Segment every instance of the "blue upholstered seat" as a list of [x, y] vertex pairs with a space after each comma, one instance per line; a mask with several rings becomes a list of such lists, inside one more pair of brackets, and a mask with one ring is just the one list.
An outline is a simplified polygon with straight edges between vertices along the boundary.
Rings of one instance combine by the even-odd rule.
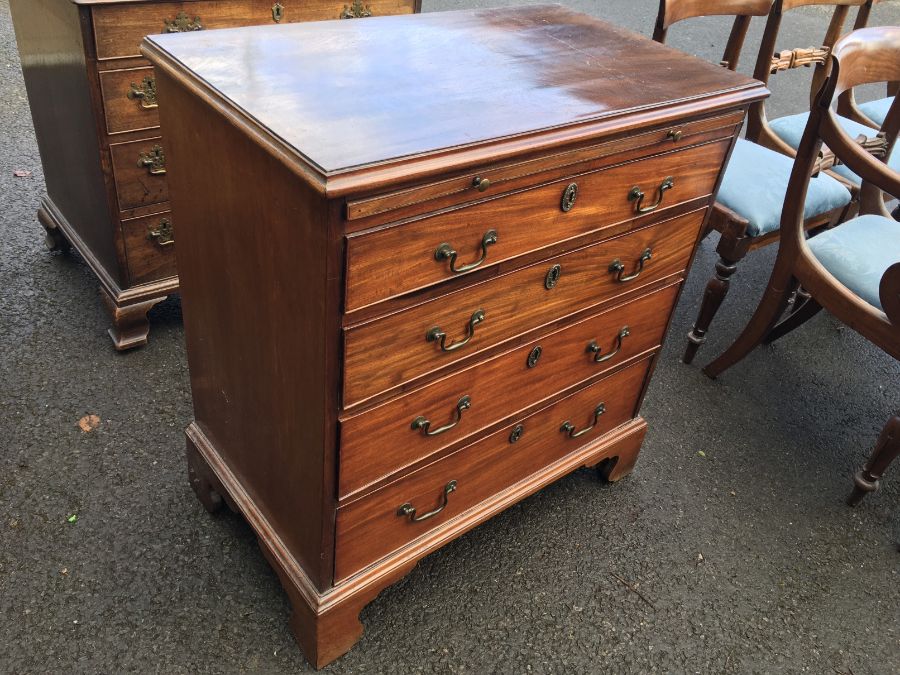
[[[801, 113], [770, 121], [770, 125], [774, 132], [791, 147], [796, 149], [799, 145], [808, 119], [808, 113]], [[851, 138], [856, 138], [861, 134], [872, 138], [877, 132], [872, 128], [842, 117], [838, 117], [841, 125]], [[858, 185], [861, 179], [845, 165], [834, 166], [831, 171]], [[900, 171], [900, 153], [895, 149], [887, 163], [894, 171]]]
[[891, 104], [893, 103], [894, 97], [889, 97], [857, 105], [859, 109], [871, 120], [881, 126], [884, 122]]
[[824, 231], [809, 239], [808, 244], [814, 255], [825, 268], [844, 285], [867, 302], [883, 310], [879, 297], [879, 286], [883, 275], [889, 266], [900, 261], [900, 222], [879, 215], [864, 215], [848, 221], [832, 229]]
[[[743, 139], [738, 139], [720, 186], [717, 201], [749, 221], [748, 234], [751, 238], [779, 230], [782, 211], [793, 163], [791, 158]], [[822, 173], [810, 181], [804, 213], [807, 219], [846, 205], [851, 201], [851, 194], [840, 182]]]

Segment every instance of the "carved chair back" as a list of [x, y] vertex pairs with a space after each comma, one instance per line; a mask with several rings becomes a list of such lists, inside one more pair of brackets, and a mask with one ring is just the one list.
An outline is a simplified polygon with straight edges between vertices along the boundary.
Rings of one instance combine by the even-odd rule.
[[686, 19], [704, 16], [734, 16], [735, 19], [720, 65], [731, 70], [736, 70], [750, 21], [753, 16], [764, 16], [768, 14], [773, 0], [661, 0], [653, 37], [656, 42], [665, 43], [669, 27]]
[[[811, 295], [841, 321], [855, 329], [894, 357], [900, 359], [900, 262], [891, 265], [880, 279], [879, 296], [883, 311], [858, 296], [828, 272], [808, 247], [803, 227], [803, 204], [811, 175], [836, 163], [843, 163], [863, 179], [862, 193], [870, 198], [861, 201], [861, 212], [887, 217], [881, 192], [900, 198], [900, 173], [890, 169], [882, 158], [889, 157], [900, 130], [900, 97], [895, 97], [881, 130], [876, 137], [882, 148], [864, 148], [843, 129], [832, 106], [835, 98], [859, 85], [900, 81], [900, 27], [881, 27], [857, 30], [838, 41], [831, 53], [830, 72], [812, 108], [794, 165], [781, 222], [781, 252], [793, 275]], [[900, 222], [895, 236], [900, 240]]]
[[[878, 128], [879, 124], [870, 119], [858, 106], [855, 98], [854, 89], [851, 88], [839, 95], [837, 109], [839, 114], [845, 117], [874, 128]], [[854, 30], [866, 28], [873, 4], [881, 0], [868, 0], [859, 10], [854, 26]], [[888, 97], [897, 95], [900, 91], [900, 82], [887, 82], [887, 93]]]
[[[775, 0], [770, 9], [761, 41], [753, 76], [768, 85], [772, 75], [802, 67], [814, 67], [810, 93], [810, 106], [827, 76], [831, 63], [829, 57], [832, 48], [842, 34], [847, 17], [851, 7], [860, 7], [856, 23], [858, 28], [864, 27], [874, 0]], [[831, 19], [821, 45], [777, 51], [777, 44], [784, 14], [799, 7], [814, 6], [832, 7]], [[752, 105], [748, 113], [746, 138], [791, 156], [795, 155], [795, 150], [779, 137], [769, 125], [764, 102]]]

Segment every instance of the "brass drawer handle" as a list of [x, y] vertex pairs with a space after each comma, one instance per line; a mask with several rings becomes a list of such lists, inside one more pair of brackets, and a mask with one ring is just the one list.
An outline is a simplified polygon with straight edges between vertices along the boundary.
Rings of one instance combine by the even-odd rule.
[[639, 186], [633, 187], [629, 193], [628, 200], [635, 202], [635, 212], [639, 214], [643, 214], [651, 212], [657, 209], [663, 202], [665, 192], [674, 187], [674, 177], [667, 177], [658, 188], [658, 195], [657, 200], [654, 204], [644, 207], [642, 206], [645, 195]]
[[472, 186], [480, 192], [484, 192], [490, 187], [491, 183], [489, 179], [476, 176], [473, 180]]
[[615, 259], [609, 266], [608, 271], [616, 275], [617, 282], [628, 282], [634, 280], [640, 275], [644, 268], [645, 262], [652, 258], [652, 252], [650, 248], [646, 248], [641, 254], [638, 260], [635, 272], [629, 275], [623, 275], [625, 268], [620, 259]]
[[597, 424], [600, 417], [605, 411], [605, 403], [600, 403], [595, 409], [593, 413], [593, 420], [591, 425], [577, 432], [575, 431], [575, 427], [570, 421], [565, 421], [560, 428], [561, 432], [566, 433], [569, 438], [577, 438], [591, 431]]
[[174, 230], [170, 220], [166, 218], [163, 218], [156, 229], [149, 229], [147, 238], [160, 246], [166, 246], [174, 244]]
[[615, 357], [621, 350], [624, 338], [630, 336], [630, 330], [628, 326], [623, 326], [620, 330], [617, 335], [615, 348], [610, 352], [601, 356], [601, 348], [596, 341], [592, 341], [588, 344], [587, 351], [596, 355], [592, 358], [595, 363], [603, 363]]
[[150, 175], [163, 175], [166, 173], [165, 162], [165, 155], [163, 149], [160, 145], [154, 145], [148, 153], [140, 153], [137, 167], [146, 168]]
[[416, 517], [416, 510], [409, 501], [400, 506], [396, 515], [403, 517], [409, 517], [411, 522], [420, 522], [431, 518], [439, 514], [447, 507], [450, 493], [454, 492], [457, 487], [457, 480], [451, 480], [443, 489], [441, 504], [436, 509]]
[[441, 351], [446, 352], [450, 352], [458, 349], [466, 345], [474, 336], [476, 326], [485, 320], [485, 315], [484, 311], [479, 309], [473, 313], [468, 324], [467, 333], [466, 337], [462, 340], [448, 345], [446, 333], [437, 326], [431, 328], [426, 335], [427, 342], [439, 341]]
[[284, 16], [284, 6], [280, 2], [276, 2], [272, 8], [272, 18], [275, 23], [280, 23]]
[[363, 18], [372, 16], [371, 6], [365, 5], [364, 7], [362, 0], [353, 0], [352, 6], [344, 5], [343, 10], [340, 15], [339, 19], [346, 19]]
[[143, 79], [140, 85], [131, 82], [130, 89], [126, 96], [131, 100], [136, 100], [140, 102], [140, 107], [146, 110], [158, 108], [157, 91], [156, 92], [155, 78], [150, 75], [146, 75]]
[[683, 137], [683, 130], [679, 129], [670, 129], [667, 134], [667, 139], [671, 140], [676, 143], [680, 141]]
[[453, 421], [432, 431], [429, 430], [431, 422], [423, 416], [419, 416], [413, 420], [411, 427], [414, 430], [420, 430], [423, 436], [437, 436], [457, 426], [462, 418], [463, 411], [471, 408], [471, 400], [469, 396], [465, 394], [457, 403], [455, 409], [455, 417]]
[[184, 11], [180, 11], [173, 20], [164, 19], [165, 33], [173, 33], [198, 31], [203, 29], [199, 16], [195, 16], [192, 20]]
[[472, 263], [456, 268], [456, 263], [458, 252], [448, 243], [441, 243], [435, 251], [434, 257], [437, 261], [441, 262], [449, 259], [451, 272], [455, 274], [461, 274], [472, 270], [478, 267], [486, 260], [488, 254], [487, 247], [498, 242], [498, 235], [497, 231], [492, 229], [487, 231], [483, 236], [481, 243], [481, 255], [480, 259]]

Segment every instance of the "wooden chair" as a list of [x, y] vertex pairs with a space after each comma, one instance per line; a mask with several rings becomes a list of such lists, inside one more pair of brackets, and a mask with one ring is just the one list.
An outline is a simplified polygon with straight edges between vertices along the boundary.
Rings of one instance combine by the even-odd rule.
[[[883, 124], [889, 107], [894, 97], [900, 90], [900, 82], [887, 83], [887, 97], [860, 104], [856, 102], [853, 89], [843, 92], [838, 99], [837, 111], [839, 115], [878, 130]], [[860, 7], [854, 26], [854, 31], [863, 28], [867, 25], [873, 2], [878, 0], [867, 2]]]
[[[729, 289], [731, 279], [739, 262], [749, 251], [772, 243], [778, 239], [778, 225], [792, 167], [792, 159], [769, 148], [738, 138], [723, 177], [716, 202], [712, 209], [704, 236], [714, 230], [721, 234], [717, 249], [719, 256], [714, 275], [707, 284], [697, 318], [688, 336], [688, 344], [682, 360], [690, 364], [705, 339], [710, 325]], [[709, 15], [734, 15], [735, 19], [721, 64], [731, 69], [736, 68], [752, 16], [771, 16], [772, 0], [661, 0], [654, 35], [655, 41], [664, 42], [670, 26], [685, 19]], [[850, 192], [834, 178], [823, 174], [812, 181], [806, 201], [806, 227], [812, 228], [835, 223], [844, 215], [852, 199]]]
[[[768, 286], [753, 317], [732, 346], [703, 370], [713, 379], [743, 358], [769, 335], [787, 305], [792, 292], [801, 284], [812, 300], [895, 358], [900, 360], [900, 224], [888, 216], [881, 191], [894, 196], [900, 195], [900, 173], [870, 155], [855, 142], [831, 107], [835, 97], [859, 85], [900, 80], [900, 27], [863, 28], [841, 39], [832, 49], [831, 71], [813, 107], [800, 143], [780, 227], [780, 247]], [[861, 215], [809, 239], [805, 237], [802, 206], [812, 173], [842, 163], [863, 178], [860, 201]], [[847, 502], [855, 506], [866, 493], [876, 490], [881, 476], [900, 451], [900, 414], [888, 420], [866, 465], [856, 475], [854, 489]], [[894, 97], [880, 134], [889, 150], [893, 149], [900, 127], [900, 97]]]
[[[811, 100], [820, 89], [830, 65], [829, 52], [842, 33], [850, 8], [856, 6], [860, 8], [854, 28], [861, 29], [868, 20], [874, 0], [775, 0], [767, 20], [754, 73], [755, 78], [768, 84], [772, 74], [803, 66], [815, 66], [812, 82]], [[764, 102], [750, 106], [748, 113], [747, 138], [792, 157], [796, 155], [809, 113], [803, 112], [771, 120], [767, 119]], [[776, 44], [784, 13], [808, 5], [833, 7], [831, 21], [821, 46], [775, 52]], [[845, 117], [835, 117], [846, 132], [864, 147], [874, 152], [881, 152], [880, 140], [876, 139], [872, 127]], [[830, 170], [831, 174], [841, 181], [855, 194], [862, 180], [847, 165], [836, 165]], [[895, 170], [900, 170], [900, 153], [888, 157], [888, 165]]]

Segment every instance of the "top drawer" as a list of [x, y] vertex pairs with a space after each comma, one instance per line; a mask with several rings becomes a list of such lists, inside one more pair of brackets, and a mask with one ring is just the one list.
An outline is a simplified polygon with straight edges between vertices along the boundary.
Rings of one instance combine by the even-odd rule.
[[590, 233], [654, 210], [663, 211], [669, 207], [711, 194], [731, 142], [730, 138], [718, 142], [658, 155], [517, 192], [496, 199], [400, 225], [391, 226], [350, 236], [347, 245], [346, 310], [350, 311], [576, 237]]
[[273, 22], [298, 22], [358, 17], [363, 16], [414, 13], [414, 0], [308, 0], [200, 0], [195, 1], [143, 3], [139, 4], [128, 3], [94, 7], [92, 11], [97, 56], [98, 60], [140, 56], [139, 45], [144, 36], [153, 34], [257, 25]]

